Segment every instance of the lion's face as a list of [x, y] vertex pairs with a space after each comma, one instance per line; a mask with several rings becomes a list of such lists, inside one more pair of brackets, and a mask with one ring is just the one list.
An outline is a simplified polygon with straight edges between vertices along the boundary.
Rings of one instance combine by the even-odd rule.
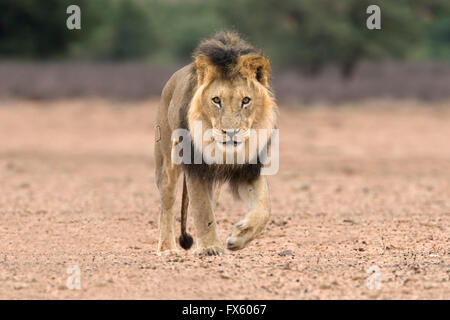
[[203, 92], [201, 104], [205, 106], [204, 111], [210, 125], [213, 130], [213, 136], [216, 141], [224, 144], [237, 145], [243, 142], [249, 135], [249, 131], [253, 124], [257, 110], [264, 104], [264, 97], [255, 87], [250, 81], [250, 83], [241, 78], [230, 81], [224, 80], [219, 80], [215, 81]]
[[[229, 79], [219, 76], [212, 66], [207, 65], [208, 70], [204, 70], [197, 89], [192, 100], [188, 116], [188, 125], [192, 135], [194, 143], [197, 149], [204, 151], [204, 158], [208, 159], [208, 154], [214, 156], [221, 151], [225, 158], [225, 153], [232, 153], [235, 158], [245, 159], [246, 164], [256, 157], [269, 140], [270, 134], [276, 123], [276, 106], [265, 84], [257, 79], [256, 72], [260, 72], [261, 68], [257, 69], [254, 74], [243, 65], [245, 57], [239, 64], [239, 69], [235, 76]], [[266, 63], [264, 58], [260, 61]], [[263, 133], [260, 129], [266, 129]]]

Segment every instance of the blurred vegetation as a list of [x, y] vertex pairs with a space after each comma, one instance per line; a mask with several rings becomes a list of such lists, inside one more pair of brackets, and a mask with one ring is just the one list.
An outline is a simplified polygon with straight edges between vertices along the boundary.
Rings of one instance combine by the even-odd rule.
[[[1, 0], [0, 5], [0, 57], [8, 59], [45, 59], [122, 60], [145, 60], [163, 64], [183, 63], [189, 60], [192, 51], [201, 39], [223, 29], [234, 29], [255, 45], [263, 49], [275, 65], [282, 67], [294, 67], [313, 74], [328, 65], [337, 65], [344, 75], [350, 75], [359, 61], [366, 59], [381, 59], [450, 60], [450, 0], [347, 0], [343, 1], [325, 0], [226, 0], [90, 0]], [[81, 7], [81, 30], [67, 30], [66, 25], [66, 7], [75, 3]], [[375, 3], [381, 7], [381, 30], [367, 30], [366, 25], [366, 7]]]

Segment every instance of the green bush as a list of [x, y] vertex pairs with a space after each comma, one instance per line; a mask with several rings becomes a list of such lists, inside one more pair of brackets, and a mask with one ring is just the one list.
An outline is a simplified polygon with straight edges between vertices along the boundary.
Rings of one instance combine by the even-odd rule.
[[[60, 58], [73, 59], [126, 60], [142, 59], [162, 63], [183, 63], [189, 59], [192, 51], [200, 39], [211, 35], [220, 29], [234, 29], [242, 34], [255, 45], [263, 49], [275, 65], [297, 68], [314, 74], [329, 64], [338, 66], [344, 75], [350, 75], [358, 62], [364, 59], [450, 59], [450, 2], [446, 0], [383, 0], [348, 0], [344, 1], [326, 0], [226, 0], [175, 0], [171, 1], [155, 0], [48, 0], [44, 1], [22, 0], [1, 0], [0, 5], [0, 57], [38, 59]], [[66, 7], [71, 4], [79, 4], [82, 12], [82, 29], [71, 31], [66, 29]], [[366, 8], [372, 4], [378, 4], [381, 8], [381, 18], [382, 30], [367, 30], [366, 25]]]

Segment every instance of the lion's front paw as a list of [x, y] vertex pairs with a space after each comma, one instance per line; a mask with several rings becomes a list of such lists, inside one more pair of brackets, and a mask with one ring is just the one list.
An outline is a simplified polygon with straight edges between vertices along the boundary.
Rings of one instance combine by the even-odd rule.
[[242, 220], [235, 225], [231, 234], [227, 239], [226, 243], [229, 250], [239, 250], [245, 247], [251, 240], [255, 238], [255, 231], [253, 227], [248, 226], [246, 220]]
[[210, 246], [202, 248], [198, 248], [192, 252], [194, 253], [192, 254], [199, 256], [219, 256], [223, 254], [224, 253], [224, 249], [220, 246], [216, 245], [217, 246]]

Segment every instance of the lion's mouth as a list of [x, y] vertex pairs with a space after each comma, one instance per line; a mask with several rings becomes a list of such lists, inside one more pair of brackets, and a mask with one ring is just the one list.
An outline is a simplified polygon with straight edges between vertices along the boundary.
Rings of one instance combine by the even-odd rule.
[[231, 140], [229, 140], [221, 143], [224, 145], [226, 145], [237, 146], [239, 145], [243, 142]]
[[250, 129], [242, 130], [233, 130], [238, 133], [232, 134], [225, 134], [224, 135], [223, 130], [219, 130], [215, 128], [213, 128], [212, 134], [215, 141], [218, 143], [225, 145], [239, 145], [250, 137]]

